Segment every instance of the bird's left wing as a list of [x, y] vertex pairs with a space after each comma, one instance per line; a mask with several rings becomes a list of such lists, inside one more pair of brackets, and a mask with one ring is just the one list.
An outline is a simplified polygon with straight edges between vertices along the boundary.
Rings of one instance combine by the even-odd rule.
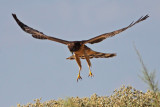
[[145, 16], [143, 18], [143, 16], [136, 21], [137, 22], [133, 22], [128, 26], [123, 28], [112, 32], [103, 34], [95, 37], [88, 40], [84, 40], [83, 42], [84, 44], [88, 43], [92, 44], [100, 42], [109, 37], [111, 37], [124, 31], [129, 28], [142, 21], [147, 19], [149, 16], [147, 15]]
[[22, 29], [23, 30], [28, 33], [31, 34], [32, 34], [33, 37], [37, 39], [46, 39], [50, 40], [64, 44], [66, 44], [66, 45], [71, 42], [57, 38], [49, 36], [46, 35], [41, 32], [30, 27], [21, 22], [17, 17], [16, 14], [12, 14], [13, 18], [15, 19], [17, 23]]

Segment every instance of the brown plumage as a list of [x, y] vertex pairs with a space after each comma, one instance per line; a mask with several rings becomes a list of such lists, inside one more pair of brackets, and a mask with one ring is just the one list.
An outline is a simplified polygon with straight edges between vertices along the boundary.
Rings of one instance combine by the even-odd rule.
[[116, 30], [112, 32], [106, 33], [95, 37], [87, 40], [77, 41], [70, 41], [64, 40], [57, 38], [49, 36], [46, 35], [41, 32], [30, 27], [21, 22], [16, 16], [15, 14], [12, 14], [13, 17], [17, 23], [21, 28], [23, 30], [28, 33], [32, 35], [32, 37], [37, 38], [35, 39], [40, 39], [44, 40], [46, 39], [61, 43], [67, 45], [70, 51], [71, 52], [74, 54], [66, 59], [74, 60], [75, 59], [79, 67], [79, 71], [77, 79], [77, 82], [80, 79], [82, 79], [80, 75], [81, 68], [81, 66], [82, 68], [80, 59], [86, 59], [89, 69], [89, 76], [93, 76], [90, 69], [91, 65], [90, 59], [93, 58], [107, 58], [116, 56], [116, 54], [114, 53], [103, 53], [94, 51], [85, 45], [85, 44], [89, 43], [91, 44], [98, 43], [109, 37], [111, 37], [122, 32], [138, 23], [142, 21], [147, 19], [149, 16], [147, 15], [143, 17], [143, 16], [140, 18], [135, 22], [133, 22], [129, 25], [128, 26], [118, 30]]
[[[89, 58], [89, 59], [96, 58], [107, 58], [116, 56], [116, 53], [103, 53], [94, 51], [85, 45], [84, 49], [86, 52]], [[74, 60], [75, 59], [74, 55], [71, 56], [66, 59]], [[85, 54], [83, 54], [78, 56], [82, 59], [86, 59], [84, 55]]]

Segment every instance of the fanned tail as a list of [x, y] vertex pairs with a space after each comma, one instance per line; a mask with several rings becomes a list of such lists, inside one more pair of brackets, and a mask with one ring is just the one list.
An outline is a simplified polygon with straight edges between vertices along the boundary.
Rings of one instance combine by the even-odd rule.
[[[102, 53], [93, 51], [92, 53], [94, 53], [87, 56], [89, 56], [89, 59], [96, 58], [108, 58], [116, 56], [116, 54], [114, 53]], [[75, 59], [74, 56], [74, 55], [71, 56], [65, 59], [73, 60]], [[84, 54], [83, 56], [78, 56], [82, 59], [85, 59]]]

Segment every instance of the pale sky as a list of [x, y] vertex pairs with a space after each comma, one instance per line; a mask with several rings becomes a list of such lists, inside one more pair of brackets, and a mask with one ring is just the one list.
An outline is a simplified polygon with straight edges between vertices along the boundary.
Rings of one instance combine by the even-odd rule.
[[[0, 29], [0, 97], [0, 107], [5, 107], [16, 106], [17, 103], [26, 104], [37, 98], [42, 98], [43, 101], [54, 99], [79, 96], [80, 97], [89, 97], [95, 93], [101, 96], [108, 96], [112, 94], [115, 89], [120, 87], [123, 85], [130, 85], [139, 90], [145, 92], [148, 88], [137, 75], [141, 75], [141, 65], [133, 46], [134, 42], [143, 59], [145, 64], [150, 71], [157, 70], [157, 79], [160, 78], [160, 37], [159, 33], [160, 19], [160, 1], [158, 0], [150, 1], [152, 0], [139, 0], [129, 1], [123, 0], [119, 1], [111, 0], [67, 0], [47, 0], [49, 1], [31, 0], [0, 0]], [[117, 57], [106, 59], [91, 59], [92, 66], [91, 70], [94, 75], [93, 78], [88, 77], [89, 70], [86, 61], [82, 59], [82, 68], [81, 75], [83, 79], [77, 83], [76, 79], [77, 77], [79, 68], [75, 60], [71, 61], [65, 59], [71, 55], [66, 45], [46, 40], [39, 40], [32, 38], [32, 36], [22, 31], [11, 16], [14, 12], [20, 20], [26, 24], [48, 35], [59, 38], [69, 40], [86, 40], [98, 35], [116, 30], [125, 27], [134, 21], [147, 14], [150, 16], [148, 19], [121, 33], [111, 38], [109, 38], [100, 43], [92, 45], [88, 44], [89, 47], [96, 51], [107, 53], [117, 53]]]

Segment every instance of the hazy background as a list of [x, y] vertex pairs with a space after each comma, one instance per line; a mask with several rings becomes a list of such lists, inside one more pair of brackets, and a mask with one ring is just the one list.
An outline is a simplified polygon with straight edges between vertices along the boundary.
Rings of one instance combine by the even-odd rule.
[[[136, 88], [145, 92], [147, 90], [147, 86], [139, 79], [138, 74], [141, 74], [141, 65], [133, 46], [133, 41], [141, 54], [144, 61], [149, 70], [157, 70], [157, 78], [160, 78], [160, 37], [159, 33], [160, 29], [160, 0], [136, 0], [132, 1], [122, 0], [78, 0], [14, 0], [0, 0], [0, 76], [0, 107], [16, 106], [17, 103], [26, 104], [34, 99], [42, 97], [42, 101], [46, 101], [52, 99], [64, 98], [73, 96], [88, 97], [95, 93], [96, 93], [100, 96], [111, 95], [115, 89], [120, 87], [123, 85], [131, 85]], [[19, 19], [26, 24], [48, 35], [68, 40], [85, 40], [101, 34], [113, 31], [128, 25], [133, 21], [135, 21], [142, 16], [149, 14], [150, 17], [145, 21], [140, 23], [115, 37], [109, 38], [102, 42], [94, 45], [86, 44], [91, 48], [97, 51], [109, 53], [117, 53], [116, 57], [108, 59], [91, 59], [92, 67], [91, 69], [94, 75], [94, 78], [89, 78], [88, 75], [89, 70], [85, 60], [82, 61], [82, 70], [81, 75], [83, 79], [77, 83], [78, 66], [75, 61], [66, 60], [71, 54], [65, 45], [50, 41], [44, 40], [38, 40], [33, 38], [28, 34], [22, 31], [11, 16], [11, 13], [16, 13]]]

